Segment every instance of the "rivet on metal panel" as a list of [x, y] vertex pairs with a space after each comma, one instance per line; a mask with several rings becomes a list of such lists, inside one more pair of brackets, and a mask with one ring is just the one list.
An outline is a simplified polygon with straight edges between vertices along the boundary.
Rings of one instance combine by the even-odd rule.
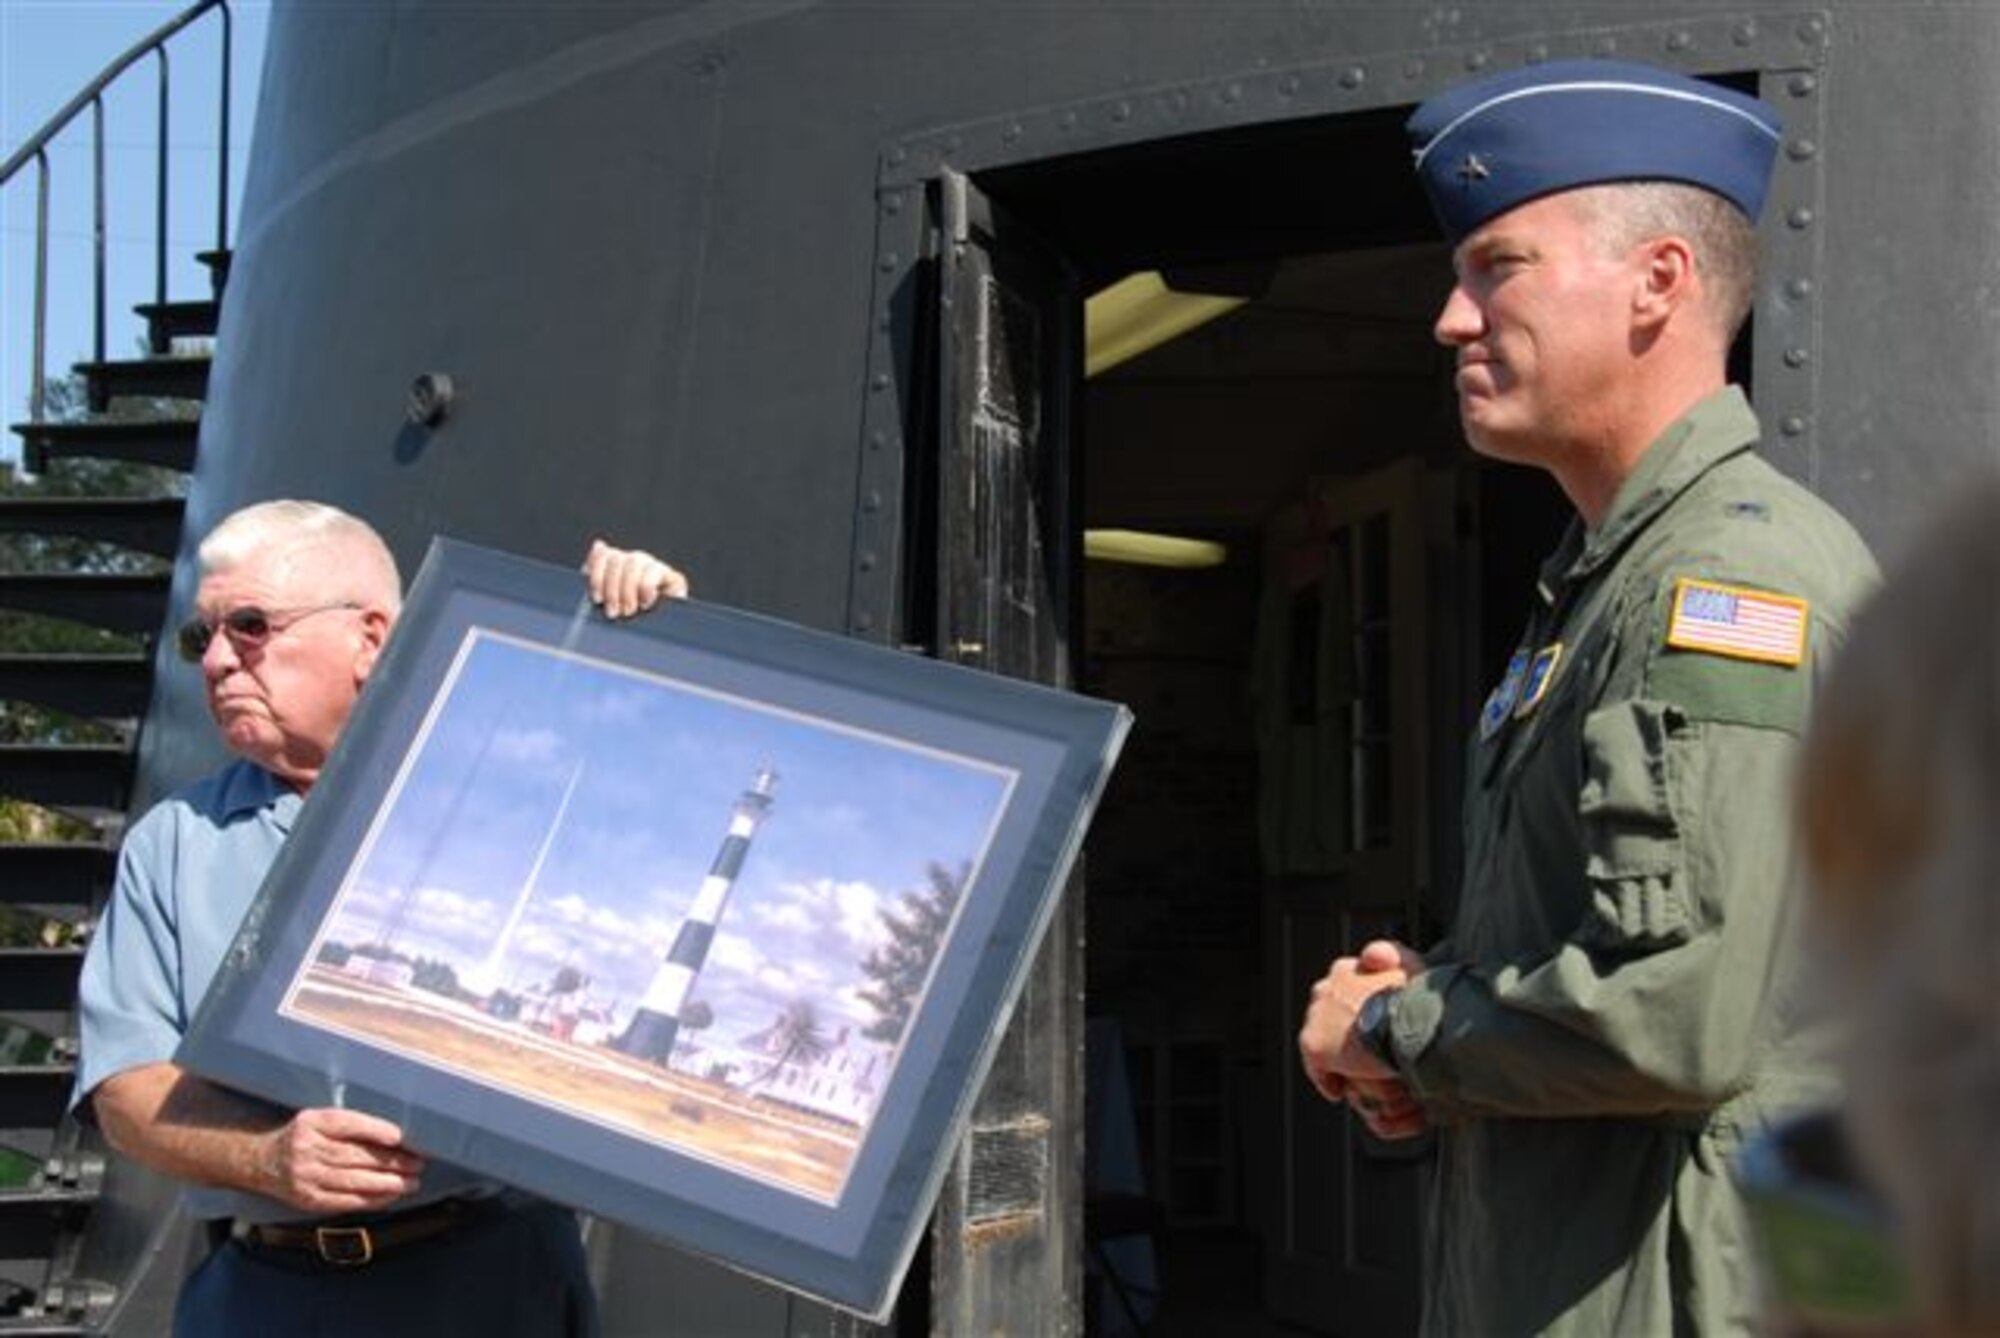
[[865, 632], [870, 631], [875, 626], [873, 615], [865, 611], [857, 614], [852, 622], [856, 631]]
[[1222, 90], [1221, 99], [1225, 104], [1235, 104], [1240, 102], [1242, 98], [1242, 89], [1240, 84], [1231, 83]]
[[877, 490], [870, 490], [863, 498], [862, 506], [864, 511], [872, 514], [880, 511], [883, 503], [882, 494]]
[[1811, 360], [1810, 351], [1804, 348], [1795, 347], [1786, 349], [1783, 356], [1784, 361], [1787, 366], [1796, 369], [1803, 368], [1809, 365]]
[[1300, 88], [1300, 81], [1296, 75], [1284, 77], [1278, 85], [1278, 93], [1281, 98], [1289, 99], [1296, 96]]
[[904, 146], [898, 146], [889, 153], [890, 162], [894, 165], [902, 165], [908, 161], [908, 149]]
[[900, 213], [903, 207], [903, 199], [900, 193], [892, 192], [883, 198], [883, 207], [886, 212], [893, 215]]
[[1360, 89], [1366, 81], [1366, 72], [1361, 66], [1349, 66], [1340, 73], [1339, 83], [1342, 88], [1349, 91], [1354, 91]]
[[1538, 64], [1546, 62], [1550, 56], [1550, 51], [1546, 44], [1536, 43], [1529, 48], [1526, 57], [1526, 64]]
[[887, 433], [883, 430], [877, 429], [870, 433], [869, 442], [871, 449], [879, 451], [886, 446], [888, 439]]
[[1811, 96], [1817, 89], [1817, 79], [1813, 74], [1801, 72], [1793, 75], [1788, 82], [1788, 90], [1792, 96], [1800, 98]]
[[435, 429], [443, 422], [452, 409], [455, 397], [455, 386], [451, 376], [443, 372], [427, 372], [415, 376], [407, 393], [406, 404], [406, 416], [411, 424]]
[[1797, 437], [1803, 435], [1807, 428], [1807, 423], [1804, 417], [1797, 415], [1787, 415], [1782, 420], [1780, 425], [1782, 434], [1789, 437]]
[[858, 559], [858, 569], [865, 573], [873, 570], [877, 564], [877, 556], [871, 552], [863, 552]]
[[1059, 122], [1060, 128], [1064, 131], [1072, 131], [1078, 126], [1078, 117], [1074, 109], [1063, 113]]
[[1112, 106], [1111, 115], [1113, 121], [1121, 123], [1128, 121], [1132, 114], [1132, 108], [1130, 102], [1122, 100]]
[[1594, 54], [1600, 58], [1611, 57], [1618, 51], [1618, 40], [1615, 36], [1606, 35], [1599, 38], [1595, 45]]
[[1788, 296], [1796, 300], [1804, 300], [1810, 297], [1814, 290], [1813, 282], [1808, 278], [1801, 277], [1790, 280], [1786, 285], [1786, 292]]
[[1789, 212], [1786, 219], [1787, 225], [1795, 230], [1804, 230], [1811, 227], [1815, 220], [1814, 211], [1808, 207], [1800, 207]]
[[1467, 55], [1465, 59], [1465, 68], [1469, 71], [1476, 72], [1484, 69], [1490, 61], [1490, 56], [1484, 52], [1474, 52]]
[[893, 272], [900, 267], [900, 258], [897, 252], [889, 252], [884, 254], [880, 262], [880, 267], [883, 272]]
[[1790, 142], [1787, 147], [1788, 156], [1794, 161], [1799, 162], [1809, 161], [1817, 155], [1817, 143], [1810, 139], [1802, 138]]
[[1693, 48], [1694, 42], [1693, 34], [1686, 30], [1676, 30], [1668, 36], [1665, 42], [1666, 49], [1672, 52], [1686, 52]]
[[1801, 21], [1797, 30], [1797, 35], [1801, 43], [1809, 45], [1817, 45], [1825, 36], [1825, 23], [1817, 16], [1809, 16]]
[[1022, 126], [1017, 122], [1011, 122], [1003, 129], [1003, 141], [1010, 143], [1019, 140], [1023, 132]]
[[890, 388], [890, 379], [887, 373], [877, 372], [871, 380], [871, 389], [877, 393], [885, 391]]
[[1745, 20], [1737, 25], [1732, 32], [1732, 38], [1738, 46], [1750, 46], [1756, 41], [1759, 31], [1757, 23], [1753, 20]]
[[1413, 80], [1419, 78], [1424, 74], [1426, 66], [1424, 61], [1420, 59], [1410, 59], [1403, 67], [1403, 75], [1406, 80]]

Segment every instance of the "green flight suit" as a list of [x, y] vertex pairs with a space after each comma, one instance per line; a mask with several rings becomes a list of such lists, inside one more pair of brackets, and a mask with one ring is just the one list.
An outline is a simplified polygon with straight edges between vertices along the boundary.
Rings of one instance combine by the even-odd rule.
[[[1796, 908], [1789, 875], [1789, 775], [1816, 679], [1878, 573], [1868, 550], [1842, 517], [1754, 454], [1759, 427], [1740, 391], [1708, 397], [1653, 443], [1597, 528], [1575, 524], [1545, 567], [1511, 687], [1497, 688], [1472, 742], [1466, 780], [1464, 881], [1455, 926], [1389, 1008], [1391, 1047], [1440, 1136], [1425, 1262], [1425, 1332], [1455, 1338], [1541, 1333], [1651, 1338], [1750, 1330], [1756, 1313], [1754, 1263], [1730, 1165], [1743, 1140], [1783, 1111], [1833, 1094], [1823, 1028], [1810, 1022], [1792, 964]], [[1709, 649], [1737, 629], [1674, 612], [1680, 578], [1714, 583], [1727, 609], [1744, 590], [1805, 599], [1808, 608], [1751, 593], [1738, 616], [1775, 612], [1805, 626], [1803, 645], [1772, 662]], [[1687, 629], [1694, 649], [1666, 644]]]

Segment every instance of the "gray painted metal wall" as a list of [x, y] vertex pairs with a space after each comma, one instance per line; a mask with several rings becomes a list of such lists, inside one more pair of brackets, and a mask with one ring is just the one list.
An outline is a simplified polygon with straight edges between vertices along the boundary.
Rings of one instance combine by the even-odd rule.
[[[857, 515], [892, 517], [909, 368], [896, 364], [904, 331], [881, 331], [920, 239], [918, 186], [944, 162], [969, 171], [1154, 138], [1414, 101], [1476, 68], [1603, 50], [1706, 70], [1797, 67], [1770, 90], [1797, 128], [1766, 233], [1775, 258], [1765, 300], [1794, 375], [1759, 383], [1760, 401], [1806, 421], [1774, 455], [1853, 512], [1870, 538], [1889, 546], [1969, 458], [1993, 458], [2000, 398], [1994, 377], [2000, 160], [1991, 141], [2000, 17], [1973, 5], [1847, 4], [1800, 10], [1711, 4], [1633, 5], [893, 5], [716, 0], [691, 5], [503, 8], [414, 3], [281, 7], [272, 29], [258, 141], [189, 522], [194, 535], [237, 503], [282, 492], [328, 497], [372, 516], [412, 561], [435, 530], [566, 560], [596, 531], [675, 553], [714, 598], [829, 627], [887, 606], [886, 575], [854, 589]], [[410, 429], [402, 405], [412, 377], [436, 369], [455, 377], [458, 412], [436, 433]], [[203, 728], [183, 693], [165, 703], [171, 726]], [[183, 743], [158, 728], [159, 766], [178, 772]]]
[[[195, 536], [236, 505], [274, 495], [320, 496], [370, 517], [411, 564], [435, 531], [567, 562], [598, 532], [673, 555], [709, 598], [864, 636], [895, 635], [903, 454], [924, 389], [912, 361], [926, 184], [946, 165], [969, 174], [1115, 145], [1409, 104], [1473, 71], [1553, 56], [1610, 52], [1706, 72], [1756, 72], [1792, 127], [1769, 219], [1756, 394], [1773, 426], [1773, 458], [1841, 505], [1884, 553], [1896, 549], [1932, 501], [1977, 464], [2000, 460], [2000, 73], [2000, 11], [1965, 4], [1833, 3], [1807, 8], [1714, 4], [892, 4], [749, 0], [646, 6], [508, 6], [386, 2], [280, 6], [273, 18], [255, 154], [188, 520]], [[776, 1333], [805, 1321], [774, 1295], [622, 1241], [603, 1247], [609, 1295], [641, 1310], [668, 1293], [705, 1318], [698, 1332]], [[143, 788], [156, 794], [215, 758], [195, 683], [169, 671], [149, 724]], [[403, 410], [412, 377], [443, 371], [459, 395], [440, 429], [413, 428]]]

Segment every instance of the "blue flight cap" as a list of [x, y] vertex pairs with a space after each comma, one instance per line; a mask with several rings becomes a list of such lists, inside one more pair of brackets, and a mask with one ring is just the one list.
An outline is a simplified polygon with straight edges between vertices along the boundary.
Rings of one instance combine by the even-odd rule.
[[1420, 179], [1453, 244], [1497, 215], [1538, 197], [1581, 186], [1619, 181], [1672, 180], [1703, 187], [1731, 201], [1754, 223], [1761, 211], [1783, 129], [1773, 110], [1761, 101], [1701, 80], [1642, 64], [1607, 60], [1565, 60], [1534, 65], [1456, 86], [1421, 105], [1406, 123]]

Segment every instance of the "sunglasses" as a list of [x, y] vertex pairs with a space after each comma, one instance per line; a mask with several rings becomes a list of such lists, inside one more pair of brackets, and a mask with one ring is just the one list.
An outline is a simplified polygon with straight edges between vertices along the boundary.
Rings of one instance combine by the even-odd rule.
[[211, 621], [196, 615], [182, 624], [176, 634], [177, 650], [182, 659], [190, 663], [200, 663], [218, 631], [226, 633], [239, 651], [259, 649], [272, 638], [304, 619], [319, 613], [338, 609], [357, 610], [365, 606], [352, 600], [281, 610], [269, 610], [253, 605], [238, 607]]

